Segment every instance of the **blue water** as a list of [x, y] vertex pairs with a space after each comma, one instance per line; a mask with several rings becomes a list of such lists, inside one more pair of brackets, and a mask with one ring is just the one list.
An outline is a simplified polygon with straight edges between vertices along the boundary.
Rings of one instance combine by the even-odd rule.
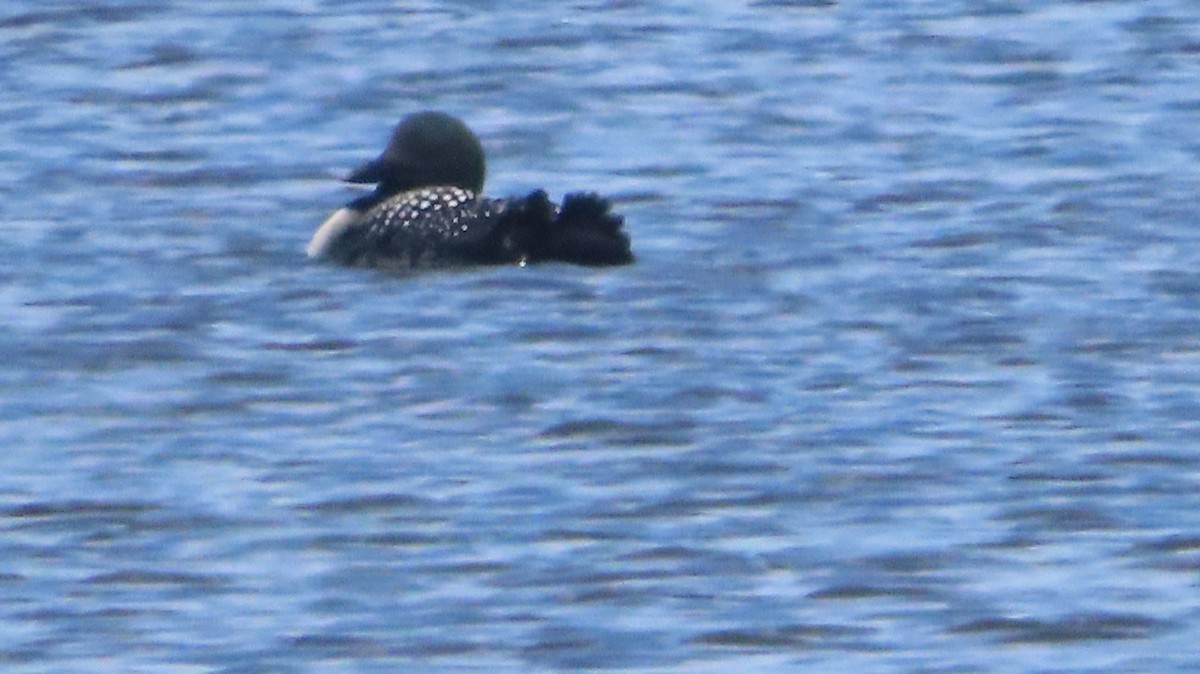
[[[1200, 617], [1200, 6], [1187, 0], [614, 2], [170, 2], [47, 2], [0, 8], [0, 226], [6, 246], [0, 281], [0, 666], [7, 672], [1029, 672], [1196, 671]], [[316, 223], [356, 194], [336, 179], [377, 152], [400, 116], [430, 106], [464, 116], [488, 148], [490, 192], [600, 190], [625, 214], [639, 263], [604, 271], [562, 265], [441, 272], [405, 278], [308, 262], [302, 251]]]

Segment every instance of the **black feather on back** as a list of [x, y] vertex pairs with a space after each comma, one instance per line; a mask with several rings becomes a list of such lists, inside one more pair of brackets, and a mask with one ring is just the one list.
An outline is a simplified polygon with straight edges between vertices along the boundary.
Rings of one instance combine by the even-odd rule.
[[541, 189], [521, 198], [499, 199], [480, 198], [469, 190], [448, 186], [432, 186], [401, 192], [369, 208], [361, 220], [343, 234], [331, 248], [329, 255], [342, 263], [401, 271], [475, 264], [506, 264], [557, 260], [588, 265], [626, 264], [632, 261], [628, 238], [621, 230], [623, 219], [609, 211], [609, 203], [593, 194], [568, 194], [560, 210]]
[[566, 196], [555, 220], [554, 226], [545, 240], [546, 251], [545, 259], [594, 266], [628, 264], [633, 262], [629, 238], [622, 230], [624, 218], [610, 211], [610, 202], [593, 193], [573, 193]]
[[504, 202], [500, 200], [480, 199], [471, 191], [457, 187], [437, 186], [405, 191], [388, 198], [369, 209], [358, 223], [342, 235], [330, 252], [330, 256], [346, 264], [401, 270], [409, 270], [479, 263], [473, 256], [477, 241], [487, 237], [504, 211]]

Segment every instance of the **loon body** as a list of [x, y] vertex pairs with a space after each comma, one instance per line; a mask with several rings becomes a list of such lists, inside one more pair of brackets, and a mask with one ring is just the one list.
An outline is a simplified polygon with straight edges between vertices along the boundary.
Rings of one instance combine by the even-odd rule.
[[481, 196], [485, 170], [484, 154], [478, 138], [458, 119], [437, 111], [410, 115], [397, 126], [384, 153], [348, 176], [347, 182], [376, 184], [374, 191], [334, 212], [316, 231], [306, 250], [310, 257], [327, 258], [343, 264], [401, 271], [478, 264], [502, 264], [559, 261], [592, 266], [627, 264], [633, 261], [628, 236], [622, 231], [623, 217], [610, 212], [610, 202], [592, 193], [568, 194], [558, 206], [541, 189], [522, 197], [499, 199]]

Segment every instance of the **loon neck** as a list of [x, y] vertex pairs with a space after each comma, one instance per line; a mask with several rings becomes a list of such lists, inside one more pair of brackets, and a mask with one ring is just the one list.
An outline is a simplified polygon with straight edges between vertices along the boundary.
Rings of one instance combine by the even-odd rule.
[[[376, 188], [347, 204], [346, 208], [352, 209], [360, 213], [365, 213], [396, 195], [421, 189], [417, 186], [397, 186], [380, 183]], [[466, 188], [460, 188], [469, 193], [474, 194], [473, 190]], [[425, 187], [435, 187], [431, 185]]]
[[368, 212], [375, 206], [385, 200], [392, 193], [383, 193], [379, 187], [360, 197], [355, 199], [347, 204], [346, 207], [362, 213]]
[[362, 196], [350, 202], [347, 207], [355, 210], [364, 213], [395, 195], [414, 189], [412, 186], [398, 185], [390, 183], [379, 183], [374, 189]]

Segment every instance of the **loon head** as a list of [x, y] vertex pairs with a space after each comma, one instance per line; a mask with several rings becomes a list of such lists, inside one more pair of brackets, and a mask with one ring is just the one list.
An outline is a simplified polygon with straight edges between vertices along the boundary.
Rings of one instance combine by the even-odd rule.
[[377, 183], [379, 192], [390, 194], [426, 186], [455, 186], [478, 193], [482, 191], [485, 172], [485, 162], [483, 148], [477, 136], [459, 119], [442, 112], [427, 111], [413, 114], [405, 118], [395, 127], [387, 147], [381, 155], [353, 172], [346, 180], [353, 183]]

